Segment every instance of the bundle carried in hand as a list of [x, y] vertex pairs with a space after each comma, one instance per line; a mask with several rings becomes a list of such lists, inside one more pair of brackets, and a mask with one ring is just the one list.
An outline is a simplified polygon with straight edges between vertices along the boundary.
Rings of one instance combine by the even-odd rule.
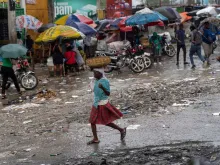
[[91, 68], [97, 68], [106, 67], [107, 65], [111, 63], [111, 61], [110, 57], [104, 56], [100, 56], [102, 57], [97, 57], [91, 58], [86, 60], [86, 64]]

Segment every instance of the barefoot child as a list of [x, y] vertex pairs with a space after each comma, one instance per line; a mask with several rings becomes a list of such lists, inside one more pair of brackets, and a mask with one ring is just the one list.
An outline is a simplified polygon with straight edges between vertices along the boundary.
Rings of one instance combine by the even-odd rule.
[[123, 116], [121, 112], [109, 103], [108, 98], [110, 95], [110, 86], [109, 82], [105, 76], [104, 75], [104, 69], [94, 69], [94, 78], [96, 79], [94, 83], [94, 90], [93, 88], [94, 94], [94, 103], [91, 112], [90, 117], [90, 121], [93, 134], [93, 140], [87, 143], [88, 145], [100, 142], [97, 135], [96, 124], [99, 124], [108, 126], [119, 131], [120, 131], [121, 136], [121, 140], [125, 140], [124, 139], [126, 135], [126, 128], [121, 128], [112, 122], [114, 121], [121, 118]]

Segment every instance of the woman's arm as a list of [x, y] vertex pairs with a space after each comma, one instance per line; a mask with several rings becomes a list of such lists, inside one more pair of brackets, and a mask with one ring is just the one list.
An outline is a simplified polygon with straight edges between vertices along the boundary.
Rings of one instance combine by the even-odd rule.
[[110, 96], [110, 92], [105, 89], [101, 83], [99, 83], [99, 88], [102, 89], [106, 96]]

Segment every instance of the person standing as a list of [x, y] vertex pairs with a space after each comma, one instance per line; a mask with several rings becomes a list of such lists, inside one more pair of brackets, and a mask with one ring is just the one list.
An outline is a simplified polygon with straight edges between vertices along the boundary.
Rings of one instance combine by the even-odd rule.
[[90, 116], [91, 130], [92, 128], [93, 136], [93, 140], [92, 140], [87, 143], [88, 145], [98, 143], [100, 142], [98, 138], [97, 133], [96, 124], [100, 124], [103, 125], [108, 126], [119, 131], [121, 135], [121, 140], [125, 140], [124, 139], [126, 135], [126, 128], [121, 128], [112, 122], [114, 121], [121, 118], [123, 115], [121, 112], [109, 103], [110, 90], [110, 86], [109, 82], [105, 76], [104, 75], [104, 69], [100, 68], [99, 70], [98, 68], [93, 70], [94, 71], [94, 75], [95, 81], [91, 88], [93, 88], [94, 94], [94, 101]]
[[87, 58], [88, 58], [92, 57], [91, 50], [91, 46], [90, 48], [91, 44], [91, 39], [92, 39], [90, 35], [87, 35], [83, 41], [84, 45], [84, 50], [87, 56]]
[[31, 62], [29, 61], [31, 64], [33, 71], [34, 69], [34, 58], [33, 54], [34, 54], [33, 48], [34, 42], [31, 37], [30, 35], [27, 35], [25, 43], [26, 43], [26, 48], [28, 49], [27, 54], [30, 58]]
[[67, 50], [64, 55], [66, 61], [65, 62], [65, 75], [69, 74], [68, 73], [68, 70], [71, 70], [73, 67], [77, 73], [79, 71], [78, 66], [76, 62], [76, 52], [72, 50], [72, 48], [73, 47], [69, 46], [66, 48]]
[[162, 38], [155, 32], [154, 32], [152, 37], [150, 38], [150, 42], [152, 45], [153, 49], [154, 63], [156, 64], [158, 61], [159, 59], [159, 64], [161, 64], [161, 44]]
[[176, 65], [179, 65], [179, 55], [181, 48], [183, 51], [183, 55], [184, 65], [189, 64], [190, 63], [186, 62], [186, 52], [185, 37], [185, 30], [183, 28], [183, 24], [180, 24], [179, 26], [179, 30], [176, 30], [177, 47], [177, 61]]
[[191, 47], [189, 53], [190, 61], [192, 66], [192, 70], [193, 69], [197, 66], [194, 64], [193, 55], [196, 53], [201, 61], [202, 61], [204, 64], [205, 60], [201, 53], [201, 48], [202, 42], [203, 42], [201, 33], [194, 27], [196, 26], [191, 26], [190, 29], [192, 31], [191, 34]]
[[205, 55], [205, 59], [208, 65], [210, 65], [209, 57], [210, 57], [213, 51], [213, 42], [215, 41], [216, 37], [215, 35], [212, 35], [212, 33], [209, 27], [210, 26], [209, 22], [205, 22], [204, 25], [204, 29], [203, 27], [201, 34], [202, 32], [202, 37], [203, 41], [202, 45], [204, 50]]
[[3, 62], [1, 69], [2, 79], [3, 79], [2, 86], [2, 99], [5, 99], [6, 97], [6, 85], [9, 77], [10, 78], [13, 80], [13, 81], [18, 93], [21, 95], [22, 93], [19, 86], [17, 78], [14, 72], [13, 67], [12, 60], [8, 58], [2, 58], [2, 62]]
[[63, 74], [63, 61], [64, 57], [62, 53], [62, 49], [60, 45], [59, 46], [59, 42], [60, 41], [56, 40], [54, 45], [52, 49], [52, 53], [54, 66], [54, 72], [55, 76], [57, 74], [57, 70], [61, 71], [60, 72], [60, 76], [64, 75]]

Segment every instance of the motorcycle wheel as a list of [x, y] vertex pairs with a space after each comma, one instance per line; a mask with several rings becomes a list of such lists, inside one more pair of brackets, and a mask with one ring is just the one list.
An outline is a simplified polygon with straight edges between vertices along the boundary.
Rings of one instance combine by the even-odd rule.
[[141, 57], [136, 58], [138, 59], [133, 59], [130, 63], [130, 68], [133, 72], [138, 73], [140, 73], [144, 71], [145, 67], [145, 63], [143, 58]]
[[151, 58], [147, 56], [143, 56], [145, 67], [145, 69], [149, 69], [152, 65], [152, 59]]
[[110, 73], [115, 69], [110, 66], [106, 66], [104, 69], [104, 72], [106, 73]]
[[22, 88], [26, 89], [27, 90], [32, 90], [36, 88], [38, 84], [38, 80], [36, 76], [33, 74], [26, 74], [28, 75], [24, 75], [21, 77], [21, 81], [20, 81]]
[[166, 53], [169, 57], [171, 57], [175, 56], [176, 52], [176, 51], [173, 45], [166, 45], [164, 49]]

